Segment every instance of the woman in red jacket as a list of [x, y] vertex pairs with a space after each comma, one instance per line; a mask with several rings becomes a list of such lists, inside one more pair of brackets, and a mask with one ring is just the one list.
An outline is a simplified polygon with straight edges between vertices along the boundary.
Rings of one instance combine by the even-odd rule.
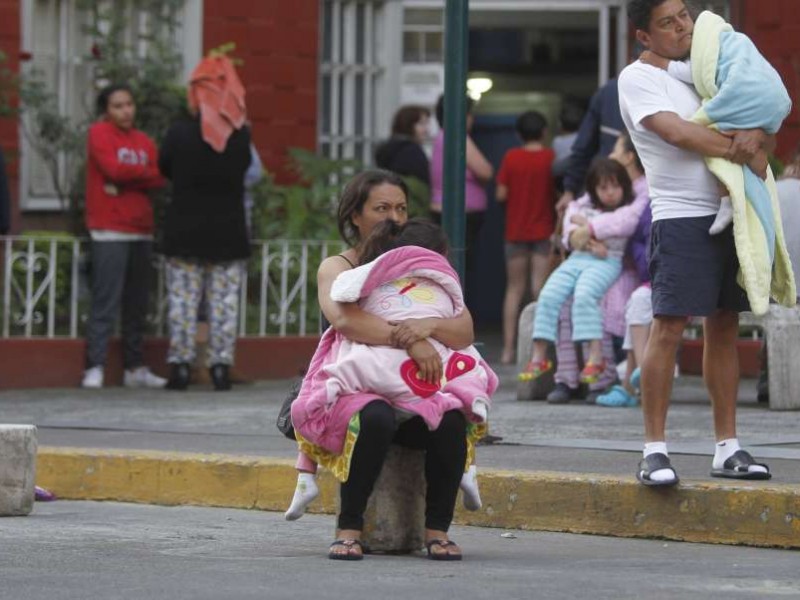
[[143, 363], [142, 346], [147, 310], [153, 229], [153, 211], [147, 191], [165, 185], [157, 166], [158, 159], [156, 145], [146, 134], [134, 128], [135, 106], [131, 89], [124, 85], [111, 85], [101, 91], [96, 101], [100, 119], [89, 128], [86, 193], [86, 224], [91, 237], [92, 279], [92, 298], [87, 333], [86, 369], [82, 383], [83, 388], [102, 388], [108, 342], [121, 307], [125, 373], [124, 384], [128, 387], [163, 387], [167, 380], [154, 375]]

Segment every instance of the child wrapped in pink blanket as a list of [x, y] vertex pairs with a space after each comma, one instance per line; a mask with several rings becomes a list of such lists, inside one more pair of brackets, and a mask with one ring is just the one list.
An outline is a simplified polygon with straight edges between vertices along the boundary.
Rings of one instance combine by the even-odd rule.
[[[350, 454], [357, 438], [357, 416], [361, 408], [377, 398], [386, 401], [394, 408], [399, 420], [420, 416], [431, 431], [437, 428], [445, 412], [460, 409], [472, 424], [486, 423], [492, 395], [498, 384], [497, 377], [473, 346], [455, 351], [430, 338], [442, 361], [443, 376], [440, 382], [430, 383], [419, 377], [417, 365], [404, 350], [387, 346], [371, 346], [350, 341], [329, 327], [321, 339], [297, 398], [292, 405], [292, 420], [300, 447], [298, 487], [286, 518], [292, 520], [300, 517], [318, 492], [314, 478], [317, 461], [329, 468], [340, 481], [347, 481]], [[403, 246], [387, 251], [371, 262], [340, 274], [331, 288], [331, 298], [338, 302], [357, 302], [361, 308], [390, 322], [414, 318], [449, 318], [457, 316], [464, 308], [463, 296], [457, 275], [442, 254], [420, 246]], [[425, 235], [434, 237], [424, 245], [440, 250], [446, 247], [446, 239], [440, 228], [427, 222], [412, 220], [400, 228], [401, 232], [391, 241], [394, 246], [403, 245], [403, 231], [415, 229], [414, 243], [425, 243]], [[480, 505], [474, 468], [471, 464], [462, 481], [466, 504], [477, 509]]]

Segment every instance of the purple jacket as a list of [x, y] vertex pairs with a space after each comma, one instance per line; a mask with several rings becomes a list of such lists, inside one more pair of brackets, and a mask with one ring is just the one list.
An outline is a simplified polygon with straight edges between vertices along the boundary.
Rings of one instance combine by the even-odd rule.
[[650, 235], [652, 220], [652, 213], [649, 204], [643, 212], [639, 220], [636, 230], [629, 240], [628, 251], [628, 255], [632, 258], [638, 275], [642, 283], [646, 283], [650, 282], [650, 275], [648, 266], [649, 258]]

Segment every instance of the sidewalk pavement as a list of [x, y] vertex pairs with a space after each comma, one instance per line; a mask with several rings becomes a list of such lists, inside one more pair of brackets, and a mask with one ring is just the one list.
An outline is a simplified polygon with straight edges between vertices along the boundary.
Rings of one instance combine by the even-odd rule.
[[[682, 482], [678, 490], [654, 491], [636, 484], [633, 477], [642, 449], [642, 419], [640, 408], [613, 409], [576, 403], [552, 406], [544, 402], [517, 402], [513, 368], [497, 368], [502, 381], [490, 417], [490, 433], [503, 439], [477, 450], [484, 509], [476, 513], [458, 512], [459, 523], [481, 525], [785, 547], [800, 547], [800, 412], [772, 412], [755, 401], [755, 381], [743, 380], [740, 390], [739, 439], [757, 458], [768, 462], [775, 476], [767, 483], [723, 481], [709, 478], [713, 445], [711, 408], [700, 377], [683, 377], [677, 380], [668, 425], [670, 452]], [[296, 446], [280, 434], [273, 423], [291, 382], [284, 380], [237, 386], [228, 394], [194, 387], [187, 392], [109, 388], [101, 390], [57, 389], [0, 391], [0, 423], [34, 423], [39, 429], [38, 484], [50, 488], [62, 498], [118, 500], [168, 504], [194, 504], [283, 510], [292, 495]], [[335, 487], [330, 477], [322, 477], [323, 495], [313, 506], [323, 512], [334, 512]]]

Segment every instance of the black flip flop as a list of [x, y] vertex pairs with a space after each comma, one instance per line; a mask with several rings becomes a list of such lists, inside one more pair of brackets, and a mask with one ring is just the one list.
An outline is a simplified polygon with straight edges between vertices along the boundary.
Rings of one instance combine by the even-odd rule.
[[[725, 461], [721, 469], [712, 469], [711, 474], [712, 477], [746, 480], [769, 480], [772, 476], [767, 465], [762, 463], [757, 463], [751, 455], [746, 450], [738, 450]], [[767, 472], [758, 471], [752, 472], [749, 470], [751, 466], [757, 466], [765, 468]]]
[[[679, 483], [679, 479], [675, 470], [672, 466], [669, 457], [662, 453], [655, 453], [649, 455], [641, 460], [636, 475], [637, 480], [644, 485], [650, 487], [668, 487], [673, 486]], [[663, 481], [656, 481], [651, 479], [651, 473], [662, 469], [670, 469], [675, 475], [674, 479]]]
[[442, 548], [446, 548], [454, 546], [457, 547], [457, 544], [451, 540], [433, 539], [425, 544], [427, 551], [427, 558], [431, 560], [444, 561], [458, 561], [462, 560], [462, 554], [450, 554], [449, 552], [437, 553], [432, 552], [431, 547], [437, 545]]
[[[365, 552], [362, 544], [359, 540], [349, 539], [336, 539], [330, 546], [328, 558], [332, 560], [340, 560], [353, 561], [362, 560]], [[347, 553], [338, 553], [333, 551], [334, 547], [342, 546], [347, 547]], [[360, 548], [361, 552], [360, 554], [351, 554], [350, 549], [356, 545]]]

